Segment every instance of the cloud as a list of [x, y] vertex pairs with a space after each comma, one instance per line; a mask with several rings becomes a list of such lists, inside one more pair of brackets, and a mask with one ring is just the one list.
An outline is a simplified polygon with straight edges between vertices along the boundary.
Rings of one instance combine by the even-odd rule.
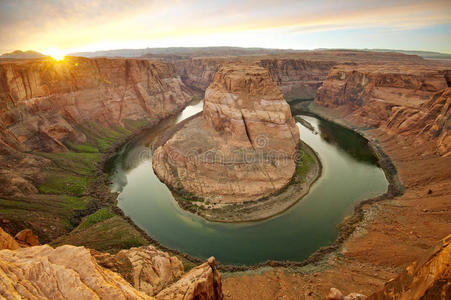
[[[0, 52], [18, 49], [29, 49], [44, 50], [50, 47], [55, 47], [69, 51], [96, 50], [109, 48], [138, 47], [151, 46], [165, 41], [169, 44], [184, 43], [188, 46], [194, 45], [189, 41], [201, 41], [201, 37], [224, 37], [222, 45], [242, 43], [244, 35], [252, 37], [252, 32], [277, 32], [285, 35], [277, 38], [291, 38], [293, 34], [305, 34], [311, 32], [327, 32], [366, 28], [391, 28], [411, 32], [414, 28], [421, 29], [429, 26], [451, 24], [451, 2], [447, 0], [420, 1], [363, 0], [332, 1], [328, 0], [306, 1], [302, 0], [256, 1], [230, 0], [208, 1], [192, 0], [178, 1], [112, 0], [108, 1], [90, 0], [69, 1], [45, 0], [40, 1], [14, 0], [1, 0], [0, 5]], [[416, 37], [412, 33], [411, 40]]]

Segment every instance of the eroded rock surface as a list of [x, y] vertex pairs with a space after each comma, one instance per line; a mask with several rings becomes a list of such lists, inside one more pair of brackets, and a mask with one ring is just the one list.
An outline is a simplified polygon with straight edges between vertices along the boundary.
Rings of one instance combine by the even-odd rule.
[[24, 229], [15, 235], [15, 239], [19, 242], [22, 247], [25, 247], [36, 246], [40, 245], [38, 237], [34, 234], [33, 234], [32, 230], [28, 229]]
[[94, 252], [94, 256], [99, 264], [104, 267], [116, 272], [120, 274], [137, 289], [144, 292], [148, 295], [154, 296], [165, 287], [172, 283], [181, 277], [184, 272], [183, 266], [179, 259], [165, 252], [157, 250], [154, 246], [145, 246], [147, 247], [134, 248], [123, 250], [115, 255], [104, 253]]
[[118, 274], [99, 266], [91, 255], [88, 249], [66, 245], [55, 249], [47, 245], [19, 249], [14, 251], [6, 250], [0, 250], [0, 295], [8, 299], [152, 299], [151, 297], [135, 289]]
[[398, 299], [402, 300], [431, 299], [449, 299], [451, 296], [451, 235], [449, 235], [441, 241], [421, 259], [409, 265], [401, 275], [385, 284], [384, 288], [380, 291], [375, 293], [366, 299], [373, 300]]
[[256, 200], [277, 192], [289, 183], [294, 174], [296, 166], [295, 160], [299, 144], [299, 132], [291, 113], [290, 109], [267, 70], [255, 64], [236, 63], [223, 66], [216, 74], [213, 82], [206, 91], [203, 114], [179, 125], [179, 130], [170, 136], [161, 138], [153, 156], [153, 168], [158, 177], [174, 190], [181, 193], [200, 197], [211, 203], [230, 203]]
[[[123, 250], [115, 255], [99, 252], [81, 247], [66, 245], [56, 248], [47, 245], [19, 248], [19, 244], [7, 233], [0, 228], [0, 296], [9, 299], [156, 299], [179, 299], [195, 299], [218, 300], [223, 299], [221, 277], [215, 265], [215, 260], [212, 256], [208, 261], [184, 274], [183, 266], [179, 259], [151, 246]], [[18, 236], [32, 242], [30, 232], [24, 230]]]
[[451, 83], [451, 69], [446, 67], [430, 67], [423, 65], [395, 65], [390, 66], [370, 65], [347, 66], [341, 65], [334, 67], [321, 87], [315, 100], [320, 105], [347, 111], [350, 120], [368, 127], [378, 127], [390, 134], [417, 135], [416, 142], [420, 144], [427, 140], [434, 139], [437, 144], [437, 152], [444, 156], [450, 156], [451, 146], [449, 134], [450, 126], [449, 119], [450, 92], [448, 87]]
[[6, 232], [0, 227], [0, 250], [4, 249], [8, 249], [13, 250], [17, 249], [20, 247], [17, 241]]
[[5, 63], [0, 63], [0, 141], [13, 148], [22, 150], [59, 151], [67, 149], [60, 141], [71, 134], [82, 142], [85, 138], [74, 128], [78, 124], [90, 121], [108, 124], [122, 124], [127, 120], [150, 119], [148, 118], [162, 119], [186, 104], [191, 98], [183, 84], [175, 73], [174, 67], [169, 63], [145, 60], [125, 59], [90, 59], [75, 57], [68, 57], [59, 63], [50, 59]]
[[223, 299], [221, 277], [215, 266], [215, 260], [212, 256], [206, 263], [194, 268], [184, 275], [177, 282], [160, 292], [156, 297], [157, 299], [166, 300], [192, 300], [199, 299], [212, 300], [216, 299], [220, 300]]

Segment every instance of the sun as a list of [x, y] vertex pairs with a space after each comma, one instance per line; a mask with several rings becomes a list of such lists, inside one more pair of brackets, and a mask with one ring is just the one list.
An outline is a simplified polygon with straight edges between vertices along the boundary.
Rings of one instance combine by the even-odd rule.
[[65, 55], [62, 51], [56, 48], [49, 48], [46, 52], [46, 54], [51, 56], [51, 57], [57, 61], [60, 61], [64, 59]]

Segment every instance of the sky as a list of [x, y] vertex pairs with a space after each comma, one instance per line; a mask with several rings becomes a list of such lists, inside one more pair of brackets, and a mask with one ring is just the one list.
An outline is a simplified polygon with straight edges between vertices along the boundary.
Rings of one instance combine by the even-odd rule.
[[451, 53], [451, 0], [408, 1], [400, 0], [317, 0], [313, 1], [297, 0], [260, 1], [230, 0], [207, 1], [185, 0], [112, 0], [108, 1], [90, 0], [65, 1], [60, 0], [0, 0], [0, 53], [16, 50], [35, 50], [46, 54], [57, 49], [65, 53], [130, 48], [164, 47], [229, 46], [299, 49], [334, 48], [426, 50]]

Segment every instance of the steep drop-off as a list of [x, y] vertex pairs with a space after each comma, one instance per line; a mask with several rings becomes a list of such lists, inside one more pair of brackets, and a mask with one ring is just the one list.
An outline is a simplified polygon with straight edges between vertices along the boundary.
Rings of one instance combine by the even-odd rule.
[[41, 59], [0, 62], [0, 208], [0, 221], [10, 232], [15, 233], [25, 228], [32, 228], [46, 242], [70, 230], [81, 221], [81, 217], [98, 209], [102, 201], [113, 201], [104, 185], [103, 173], [95, 166], [102, 161], [103, 154], [116, 143], [143, 127], [150, 126], [184, 108], [192, 98], [192, 93], [182, 82], [176, 72], [173, 64], [167, 62], [132, 59], [116, 59], [67, 57], [59, 62], [52, 59]]
[[[245, 56], [203, 57], [200, 56], [189, 59], [174, 60], [177, 73], [186, 85], [200, 89], [205, 90], [212, 81], [215, 73], [222, 65], [232, 62], [247, 62], [256, 63], [269, 70], [272, 78], [279, 88], [287, 101], [295, 100], [303, 100], [315, 98], [317, 90], [325, 79], [326, 79], [331, 68], [336, 65], [343, 64], [354, 66], [358, 63], [383, 65], [386, 64], [402, 64], [406, 65], [417, 64], [424, 64], [425, 60], [415, 55], [406, 55], [398, 53], [380, 53], [364, 51], [340, 50], [325, 50], [321, 51], [302, 51], [277, 55], [253, 56]], [[431, 64], [428, 61], [426, 65]]]
[[124, 125], [127, 120], [154, 119], [162, 119], [186, 104], [191, 98], [188, 91], [176, 75], [173, 66], [169, 63], [127, 59], [90, 59], [69, 57], [60, 62], [46, 60], [0, 64], [0, 76], [1, 80], [0, 91], [0, 129], [2, 142], [10, 147], [26, 151], [61, 151], [68, 150], [60, 141], [71, 135], [81, 143], [87, 138], [73, 127], [84, 122], [97, 122], [110, 125]]
[[372, 127], [379, 127], [391, 134], [399, 134], [417, 136], [415, 143], [423, 143], [425, 139], [433, 139], [437, 141], [437, 151], [442, 155], [450, 155], [451, 147], [448, 134], [450, 128], [449, 113], [449, 89], [451, 69], [444, 67], [437, 67], [433, 68], [422, 65], [407, 66], [403, 65], [381, 66], [370, 65], [348, 66], [340, 65], [332, 69], [322, 87], [318, 90], [318, 94], [315, 100], [320, 105], [338, 109], [347, 113], [349, 118], [365, 126]]

